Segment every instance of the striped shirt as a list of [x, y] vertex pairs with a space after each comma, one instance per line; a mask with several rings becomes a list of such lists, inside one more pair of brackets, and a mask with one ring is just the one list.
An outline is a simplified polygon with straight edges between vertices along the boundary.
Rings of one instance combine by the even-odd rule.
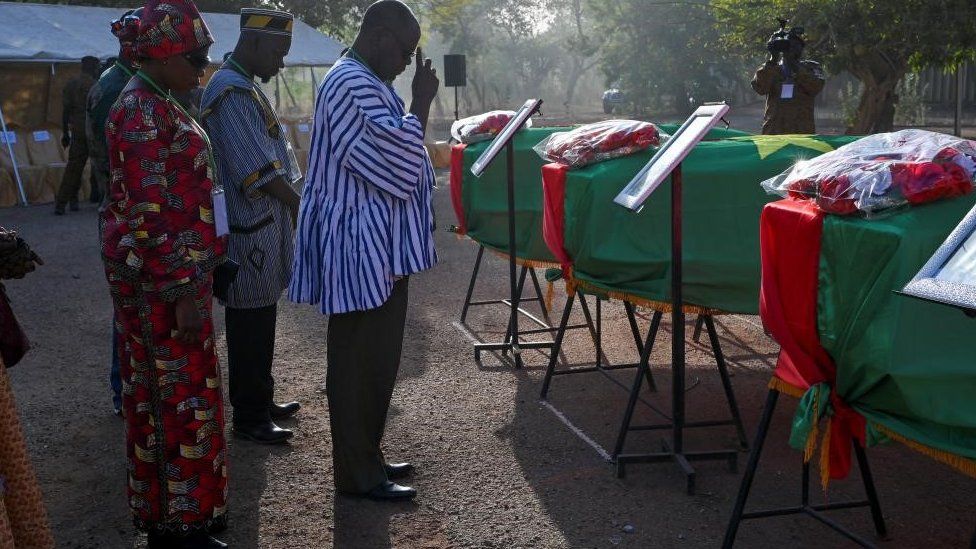
[[344, 57], [327, 73], [317, 95], [311, 144], [309, 174], [302, 196], [289, 296], [294, 302], [316, 304], [324, 315], [378, 308], [388, 300], [395, 278], [427, 270], [436, 263], [433, 235], [434, 224], [432, 204], [434, 173], [424, 145], [424, 131], [418, 117], [405, 113], [403, 101], [396, 92], [358, 61]]
[[228, 240], [227, 256], [241, 266], [229, 290], [225, 305], [234, 308], [257, 308], [273, 305], [279, 300], [290, 279], [293, 254], [293, 232], [290, 212], [284, 203], [260, 190], [278, 176], [290, 183], [291, 162], [284, 133], [267, 97], [251, 80], [228, 68], [222, 68], [215, 73], [204, 92], [201, 107], [203, 124], [211, 140], [217, 167], [218, 180], [224, 187], [231, 233]]

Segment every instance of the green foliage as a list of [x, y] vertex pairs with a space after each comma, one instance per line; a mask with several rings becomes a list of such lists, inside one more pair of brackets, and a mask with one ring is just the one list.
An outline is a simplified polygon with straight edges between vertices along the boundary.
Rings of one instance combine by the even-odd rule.
[[[314, 27], [319, 28], [337, 39], [349, 44], [354, 36], [363, 12], [375, 0], [199, 0], [193, 0], [198, 8], [203, 12], [236, 13], [243, 7], [265, 7], [289, 11], [306, 23]], [[122, 10], [143, 4], [143, 0], [47, 0], [48, 3], [107, 7], [118, 7]], [[17, 2], [32, 1], [36, 0], [11, 0]]]
[[928, 85], [923, 83], [919, 73], [908, 73], [901, 81], [896, 89], [899, 99], [896, 105], [895, 118], [895, 123], [904, 126], [916, 126], [925, 125], [929, 109], [924, 99]]
[[843, 87], [838, 92], [838, 102], [845, 127], [850, 127], [854, 125], [857, 119], [857, 115], [859, 98], [863, 92], [863, 84], [852, 81], [847, 81]]
[[907, 72], [929, 66], [939, 66], [950, 69], [962, 62], [976, 58], [976, 21], [971, 17], [973, 0], [773, 0], [711, 0], [711, 5], [729, 51], [745, 57], [759, 57], [765, 53], [763, 47], [768, 37], [776, 28], [775, 17], [787, 18], [807, 31], [807, 57], [822, 61], [831, 72], [848, 71], [864, 84], [855, 122], [850, 129], [857, 134], [890, 129], [897, 85]]
[[637, 113], [683, 111], [689, 108], [688, 97], [698, 102], [730, 99], [735, 82], [747, 71], [740, 60], [728, 60], [722, 51], [723, 45], [714, 31], [715, 20], [707, 0], [689, 0], [685, 2], [663, 2], [647, 0], [624, 0], [613, 2], [591, 0], [589, 5], [597, 22], [597, 33], [602, 39], [601, 68], [608, 83], [618, 82]]
[[468, 110], [481, 111], [493, 108], [512, 108], [526, 98], [540, 96], [553, 106], [570, 101], [580, 77], [588, 68], [588, 60], [596, 54], [597, 47], [589, 34], [589, 21], [584, 12], [582, 0], [426, 0], [418, 11], [425, 27], [446, 43], [447, 52], [467, 55], [468, 72]]

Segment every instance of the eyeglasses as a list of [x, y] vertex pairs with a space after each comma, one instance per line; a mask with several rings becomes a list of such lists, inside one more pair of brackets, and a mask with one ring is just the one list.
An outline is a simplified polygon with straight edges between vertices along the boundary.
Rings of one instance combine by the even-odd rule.
[[183, 54], [183, 58], [196, 70], [204, 70], [212, 61], [206, 53], [196, 52], [191, 52]]

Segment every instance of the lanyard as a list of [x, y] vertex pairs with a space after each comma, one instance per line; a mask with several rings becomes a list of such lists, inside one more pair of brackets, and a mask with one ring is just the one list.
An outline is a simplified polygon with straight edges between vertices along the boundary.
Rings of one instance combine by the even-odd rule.
[[115, 67], [119, 68], [121, 70], [130, 78], [134, 76], [134, 73], [128, 68], [120, 62], [116, 60], [115, 65]]
[[[198, 132], [207, 147], [208, 161], [212, 177], [216, 177], [216, 164], [214, 158], [213, 151], [210, 139], [207, 133], [170, 93], [166, 92], [147, 74], [140, 70], [135, 75], [147, 83], [165, 100], [174, 108], [186, 117], [194, 130]], [[214, 181], [213, 181], [215, 189], [220, 186]]]
[[263, 110], [272, 114], [274, 123], [280, 126], [280, 122], [274, 109], [272, 109], [269, 101], [263, 92], [253, 81], [253, 75], [249, 73], [246, 69], [234, 60], [232, 56], [227, 58], [227, 63], [231, 65], [231, 69], [248, 79], [252, 90], [261, 104]]
[[244, 76], [249, 79], [253, 79], [253, 75], [245, 69], [231, 57], [228, 57], [227, 62], [232, 65], [235, 70]]
[[[373, 76], [382, 81], [382, 80], [371, 67], [362, 56], [351, 47], [345, 51], [344, 57], [352, 59], [358, 62], [364, 66]], [[383, 81], [387, 86], [392, 86], [392, 80], [388, 81]]]

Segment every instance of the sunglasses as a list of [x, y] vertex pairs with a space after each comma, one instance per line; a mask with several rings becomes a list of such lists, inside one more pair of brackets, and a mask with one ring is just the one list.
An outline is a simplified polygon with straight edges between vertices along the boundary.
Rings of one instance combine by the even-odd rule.
[[206, 53], [196, 52], [191, 52], [189, 53], [183, 54], [183, 58], [196, 70], [204, 70], [212, 61]]

